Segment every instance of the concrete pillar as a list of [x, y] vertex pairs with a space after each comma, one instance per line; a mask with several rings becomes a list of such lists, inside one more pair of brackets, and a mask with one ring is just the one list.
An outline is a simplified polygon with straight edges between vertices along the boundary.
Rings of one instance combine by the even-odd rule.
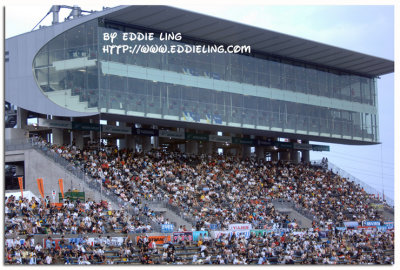
[[202, 142], [202, 148], [201, 152], [202, 154], [211, 155], [213, 154], [213, 150], [214, 144], [213, 142]]
[[84, 145], [84, 139], [82, 135], [83, 135], [83, 132], [82, 131], [74, 130], [73, 133], [73, 135], [76, 147], [80, 149], [83, 149]]
[[264, 146], [256, 146], [255, 148], [255, 152], [257, 160], [261, 160], [259, 159], [265, 160], [265, 150]]
[[124, 137], [124, 139], [120, 139], [120, 146], [123, 150], [123, 148], [132, 149], [134, 152], [136, 148], [136, 141], [134, 136], [133, 135], [125, 134]]
[[[99, 136], [98, 132], [94, 131], [90, 131], [90, 141], [93, 142], [97, 142], [99, 140]], [[90, 121], [90, 123], [100, 124], [100, 120], [98, 118], [96, 119], [91, 118]]]
[[251, 147], [247, 145], [242, 145], [242, 158], [249, 158], [251, 155]]
[[19, 128], [23, 129], [27, 125], [27, 121], [28, 111], [22, 108], [18, 107], [17, 110], [17, 128]]
[[[301, 153], [301, 162], [310, 162], [310, 150], [302, 150]], [[302, 141], [302, 144], [309, 144], [309, 141]]]
[[[296, 164], [299, 162], [299, 154], [298, 150], [294, 149], [291, 149], [290, 152], [290, 161]], [[297, 140], [295, 139], [291, 139], [290, 142], [293, 143], [297, 143]]]
[[291, 162], [295, 163], [295, 164], [299, 163], [300, 159], [300, 152], [298, 150], [294, 150], [294, 148], [290, 153], [290, 158]]
[[16, 175], [24, 175], [24, 165], [17, 165], [15, 166], [16, 168]]
[[[153, 136], [153, 148], [158, 148], [159, 146], [159, 136]], [[152, 125], [151, 129], [152, 127], [152, 129], [156, 129], [157, 131], [158, 127], [157, 125]]]
[[60, 146], [64, 144], [64, 142], [63, 129], [59, 128], [52, 128], [52, 134], [53, 140], [53, 144], [60, 145]]
[[233, 156], [237, 156], [238, 152], [236, 147], [231, 147], [233, 148], [229, 148], [227, 154], [229, 154]]
[[271, 161], [278, 161], [278, 152], [277, 151], [273, 151], [272, 153], [271, 151]]
[[185, 152], [189, 154], [192, 154], [197, 155], [199, 152], [199, 145], [198, 141], [193, 141], [195, 140], [186, 142], [184, 146], [185, 146]]
[[278, 159], [285, 161], [289, 161], [290, 159], [290, 152], [288, 151], [281, 151], [279, 152], [280, 154], [280, 158]]
[[[60, 145], [68, 144], [68, 142], [65, 142], [64, 139], [64, 129], [58, 128], [52, 128], [52, 132], [53, 144]], [[53, 120], [62, 120], [62, 118], [60, 117], [54, 117], [53, 115]]]
[[146, 153], [152, 149], [151, 141], [151, 137], [149, 136], [141, 136], [142, 144], [142, 150], [145, 154]]
[[301, 161], [304, 162], [310, 162], [310, 154], [309, 150], [302, 150], [302, 156]]

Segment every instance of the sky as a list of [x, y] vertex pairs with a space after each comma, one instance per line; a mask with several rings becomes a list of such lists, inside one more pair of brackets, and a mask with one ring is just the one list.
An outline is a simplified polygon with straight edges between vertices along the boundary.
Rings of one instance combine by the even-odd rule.
[[[173, 6], [234, 21], [291, 35], [383, 58], [394, 61], [394, 10], [393, 1], [364, 1], [365, 4], [375, 4], [362, 6], [358, 4], [342, 6], [343, 2], [334, 1], [335, 6], [329, 5], [316, 6], [316, 2], [306, 2], [315, 4], [296, 6], [289, 2], [279, 1], [279, 4], [288, 4], [283, 6], [267, 5], [260, 2], [246, 1], [246, 6], [235, 1], [225, 2], [214, 1], [207, 4], [203, 1], [198, 5], [175, 1], [167, 3]], [[329, 161], [379, 191], [384, 192], [386, 197], [394, 199], [394, 99], [394, 74], [383, 75], [378, 81], [378, 99], [380, 140], [382, 144], [370, 146], [355, 146], [330, 144], [330, 152], [311, 152], [311, 160], [319, 160], [323, 157], [327, 157]], [[47, 13], [53, 3], [49, 2], [42, 5], [28, 6], [29, 2], [23, 6], [14, 4], [23, 2], [7, 1], [5, 7], [5, 34], [6, 38], [30, 31]], [[78, 5], [85, 10], [101, 10], [103, 6], [113, 7], [122, 3], [117, 1], [109, 1], [95, 5], [89, 5], [81, 1], [67, 1], [57, 4]], [[51, 25], [51, 13], [42, 23], [42, 25]], [[63, 11], [60, 16], [60, 21], [69, 15], [69, 11]], [[134, 1], [136, 3], [146, 4], [150, 1], [142, 2]], [[386, 6], [381, 6], [376, 4], [391, 4]]]

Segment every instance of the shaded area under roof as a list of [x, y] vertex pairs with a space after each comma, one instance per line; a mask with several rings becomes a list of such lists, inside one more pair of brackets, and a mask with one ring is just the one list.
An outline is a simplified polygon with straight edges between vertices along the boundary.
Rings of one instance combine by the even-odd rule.
[[336, 69], [370, 77], [375, 77], [394, 72], [394, 61], [368, 55], [320, 43], [284, 34], [222, 19], [185, 10], [167, 6], [152, 6], [138, 5], [136, 6], [124, 6], [115, 8], [115, 12], [104, 15], [105, 19], [126, 24], [139, 26], [145, 28], [154, 29], [160, 31], [180, 33], [184, 36], [213, 43], [231, 45], [250, 45], [252, 52], [257, 52], [269, 55], [273, 55], [325, 67]]

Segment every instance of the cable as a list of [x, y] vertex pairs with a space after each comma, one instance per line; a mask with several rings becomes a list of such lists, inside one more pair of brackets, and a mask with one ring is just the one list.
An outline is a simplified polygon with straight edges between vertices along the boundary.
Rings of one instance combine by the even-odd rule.
[[31, 31], [33, 31], [46, 17], [50, 14], [51, 10], [39, 21]]

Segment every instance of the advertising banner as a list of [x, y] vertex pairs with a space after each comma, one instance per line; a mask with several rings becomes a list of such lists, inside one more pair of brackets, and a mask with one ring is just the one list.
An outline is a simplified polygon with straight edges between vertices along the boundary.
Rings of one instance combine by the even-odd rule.
[[59, 180], [59, 185], [60, 191], [62, 195], [63, 200], [64, 200], [64, 196], [63, 185], [63, 179], [59, 179], [58, 182]]
[[238, 238], [245, 237], [246, 239], [250, 237], [250, 230], [235, 230], [237, 231], [233, 231], [232, 234], [236, 234], [234, 235]]
[[[157, 245], [161, 245], [163, 244], [171, 241], [171, 236], [169, 235], [163, 235], [159, 236], [148, 236], [149, 241], [152, 242], [153, 240], [155, 241]], [[140, 236], [137, 236], [136, 240], [137, 242], [140, 238]]]
[[[14, 243], [14, 239], [5, 239], [5, 240], [7, 247], [11, 248], [12, 247]], [[21, 246], [24, 245], [25, 241], [25, 239], [21, 239], [20, 238], [19, 243]], [[34, 242], [34, 239], [31, 240]]]
[[358, 226], [357, 229], [359, 231], [365, 231], [367, 233], [371, 233], [377, 229], [376, 226]]
[[227, 235], [230, 239], [230, 236], [232, 232], [233, 231], [212, 231], [211, 234], [212, 237], [216, 239], [219, 239], [221, 236], [224, 237]]
[[325, 145], [312, 145], [312, 150], [315, 151], [330, 151], [330, 147]]
[[159, 130], [159, 137], [162, 137], [176, 139], [185, 139], [185, 133], [183, 132], [174, 131], [166, 130]]
[[388, 227], [384, 225], [382, 226], [376, 226], [377, 230], [381, 232], [386, 232], [388, 228], [386, 228]]
[[230, 239], [234, 233], [236, 238], [245, 237], [246, 239], [250, 237], [250, 230], [238, 230], [234, 231], [230, 230], [225, 230], [227, 231], [212, 231], [211, 234], [215, 239], [217, 239], [222, 236], [223, 237], [225, 237], [226, 234]]
[[210, 228], [209, 226], [210, 230], [218, 230], [220, 226], [217, 224], [210, 224]]
[[272, 230], [260, 229], [262, 230], [250, 230], [251, 235], [253, 233], [254, 233], [256, 237], [261, 237], [265, 235], [267, 235], [272, 232], [274, 231]]
[[193, 241], [193, 232], [186, 231], [184, 232], [174, 232], [173, 235], [173, 242], [176, 243], [180, 241]]
[[354, 221], [346, 221], [348, 222], [343, 222], [345, 227], [347, 228], [349, 227], [353, 228], [357, 228], [359, 224], [358, 222]]
[[262, 146], [272, 146], [273, 144], [273, 142], [272, 141], [260, 140], [255, 141], [257, 142], [257, 145]]
[[232, 143], [232, 137], [228, 136], [209, 135], [209, 141], [215, 142], [228, 143]]
[[[89, 245], [93, 246], [102, 244], [106, 239], [106, 237], [101, 237], [103, 238], [88, 238], [88, 240], [87, 241]], [[110, 237], [111, 243], [111, 245], [118, 247], [121, 246], [124, 242], [124, 237]], [[71, 241], [70, 241], [71, 243], [73, 242]]]
[[293, 149], [304, 150], [312, 150], [312, 145], [308, 144], [305, 144], [293, 143]]
[[23, 196], [23, 177], [18, 177], [18, 181], [21, 193], [21, 198], [25, 198]]
[[392, 230], [390, 229], [394, 229], [394, 222], [392, 221], [385, 221], [384, 224], [387, 228], [387, 229]]
[[207, 134], [201, 134], [189, 133], [185, 133], [185, 138], [188, 140], [193, 140], [208, 141], [209, 139], [209, 135]]
[[208, 231], [193, 231], [193, 241], [196, 242], [198, 241], [200, 234], [202, 237], [207, 236], [208, 236]]
[[232, 143], [237, 144], [241, 144], [254, 145], [255, 143], [255, 141], [254, 140], [249, 138], [245, 138], [233, 137], [232, 139]]
[[158, 130], [154, 129], [137, 128], [132, 128], [132, 134], [135, 135], [152, 136], [158, 136]]
[[363, 226], [378, 226], [382, 225], [380, 223], [380, 221], [363, 221]]
[[231, 231], [240, 230], [250, 230], [252, 229], [252, 225], [250, 224], [229, 224], [228, 226], [228, 230], [233, 230]]
[[302, 236], [306, 234], [306, 232], [304, 231], [293, 231], [293, 233], [292, 231], [293, 235], [298, 235]]
[[39, 118], [39, 122], [38, 125], [43, 127], [58, 128], [68, 129], [72, 129], [72, 122], [63, 120], [55, 120], [49, 119]]
[[39, 193], [40, 193], [43, 199], [44, 199], [44, 193], [43, 180], [42, 178], [38, 178], [37, 181]]
[[76, 122], [72, 122], [72, 129], [76, 130], [89, 131], [95, 131], [99, 132], [100, 130], [100, 124], [94, 123], [88, 123]]
[[172, 233], [174, 229], [174, 225], [172, 224], [162, 224], [161, 227], [161, 232], [164, 233]]
[[273, 145], [281, 149], [292, 149], [293, 147], [293, 143], [287, 142], [274, 142]]
[[108, 125], [101, 125], [101, 128], [102, 132], [112, 133], [121, 134], [131, 134], [132, 130], [131, 127], [114, 126]]
[[346, 231], [346, 227], [336, 227], [335, 229], [339, 231]]

